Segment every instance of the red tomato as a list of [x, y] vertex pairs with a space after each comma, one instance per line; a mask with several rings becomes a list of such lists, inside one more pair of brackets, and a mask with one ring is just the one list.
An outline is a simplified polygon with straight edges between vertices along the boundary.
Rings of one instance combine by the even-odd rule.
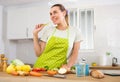
[[46, 69], [45, 68], [41, 68], [41, 71], [46, 71]]
[[46, 71], [46, 69], [44, 68], [33, 68], [32, 71], [41, 72], [42, 71]]

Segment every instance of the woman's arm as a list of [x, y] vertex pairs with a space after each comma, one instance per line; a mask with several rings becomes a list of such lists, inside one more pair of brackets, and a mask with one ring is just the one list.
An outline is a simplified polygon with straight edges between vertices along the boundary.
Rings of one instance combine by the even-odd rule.
[[80, 46], [80, 42], [76, 42], [76, 44], [75, 42], [73, 48], [72, 53], [68, 62], [67, 67], [70, 68], [74, 65], [77, 59]]
[[70, 69], [75, 63], [77, 59], [80, 46], [80, 42], [75, 42], [73, 46], [72, 52], [68, 62], [67, 65], [63, 65], [62, 67], [64, 67], [68, 70], [70, 70]]
[[42, 29], [43, 27], [44, 29], [44, 24], [39, 24], [37, 25], [36, 25], [35, 29], [33, 31], [33, 39], [34, 49], [37, 57], [41, 56], [40, 55], [43, 51], [45, 47], [46, 43], [47, 42], [40, 41], [39, 43], [38, 34]]
[[45, 47], [46, 43], [47, 42], [40, 41], [40, 43], [38, 37], [34, 36], [33, 40], [34, 46], [34, 50], [37, 57], [41, 56], [40, 55], [43, 51]]

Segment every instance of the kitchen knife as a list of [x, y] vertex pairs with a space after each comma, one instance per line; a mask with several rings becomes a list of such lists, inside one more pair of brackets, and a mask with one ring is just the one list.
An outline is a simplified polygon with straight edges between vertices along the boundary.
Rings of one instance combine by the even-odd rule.
[[62, 79], [66, 78], [66, 75], [57, 74], [52, 76], [48, 75], [49, 74], [44, 74], [44, 76], [46, 76], [58, 78], [64, 78]]

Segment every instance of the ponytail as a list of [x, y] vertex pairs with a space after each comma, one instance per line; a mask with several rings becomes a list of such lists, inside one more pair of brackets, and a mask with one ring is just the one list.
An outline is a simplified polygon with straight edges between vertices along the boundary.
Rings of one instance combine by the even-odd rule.
[[68, 16], [68, 12], [66, 11], [65, 19], [68, 26], [69, 26], [69, 21]]

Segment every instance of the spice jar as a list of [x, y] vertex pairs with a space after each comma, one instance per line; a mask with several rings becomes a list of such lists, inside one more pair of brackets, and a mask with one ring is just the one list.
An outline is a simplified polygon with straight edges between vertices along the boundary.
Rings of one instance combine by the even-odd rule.
[[0, 71], [3, 71], [3, 62], [2, 58], [6, 57], [3, 55], [5, 54], [0, 54]]
[[7, 60], [9, 60], [5, 57], [6, 58], [2, 58], [3, 62], [3, 72], [5, 72], [7, 68], [8, 64], [7, 66]]
[[0, 54], [0, 71], [2, 71], [2, 59]]

